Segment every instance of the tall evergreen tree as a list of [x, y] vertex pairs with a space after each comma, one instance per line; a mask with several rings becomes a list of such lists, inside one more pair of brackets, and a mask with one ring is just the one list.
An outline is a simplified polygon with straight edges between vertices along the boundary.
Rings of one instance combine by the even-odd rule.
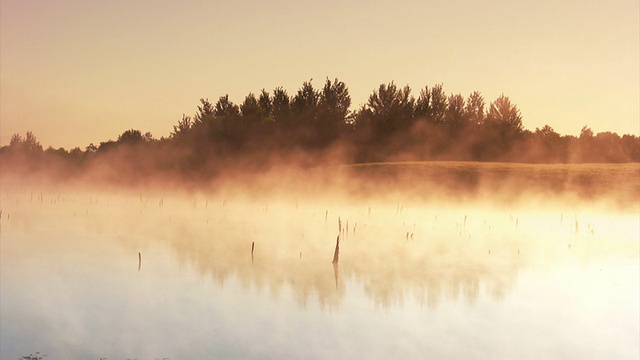
[[333, 82], [327, 78], [320, 97], [320, 106], [324, 122], [325, 120], [332, 124], [343, 124], [346, 120], [351, 103], [351, 98], [346, 84], [336, 78]]
[[290, 119], [290, 98], [286, 91], [282, 87], [278, 87], [273, 91], [272, 108], [272, 114], [275, 121], [278, 124], [284, 125], [285, 127], [289, 125]]
[[228, 94], [220, 97], [215, 105], [215, 109], [214, 114], [216, 117], [223, 118], [231, 119], [237, 117], [240, 113], [239, 107], [229, 100]]
[[522, 118], [516, 105], [512, 104], [508, 97], [503, 94], [491, 103], [487, 119], [489, 121], [493, 124], [508, 127], [518, 134], [523, 130]]
[[291, 104], [291, 112], [297, 123], [306, 124], [310, 124], [315, 123], [318, 110], [318, 106], [320, 101], [320, 92], [313, 88], [311, 80], [304, 83], [293, 98]]
[[413, 117], [414, 105], [415, 101], [411, 94], [411, 90], [408, 85], [400, 89], [392, 82], [386, 85], [381, 83], [377, 91], [373, 92], [369, 97], [367, 105], [371, 110], [374, 124], [383, 132], [396, 131], [404, 126], [407, 126], [409, 122]]
[[470, 123], [476, 125], [480, 125], [484, 123], [485, 117], [485, 102], [483, 96], [477, 91], [472, 92], [468, 98], [465, 106], [465, 110], [466, 116]]

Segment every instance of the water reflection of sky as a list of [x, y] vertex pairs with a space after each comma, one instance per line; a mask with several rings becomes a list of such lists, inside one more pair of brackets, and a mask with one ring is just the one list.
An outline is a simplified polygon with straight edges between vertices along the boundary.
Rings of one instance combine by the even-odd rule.
[[[384, 206], [355, 206], [235, 203], [225, 199], [162, 199], [135, 198], [89, 197], [80, 195], [56, 202], [31, 203], [4, 198], [2, 225], [1, 358], [16, 358], [39, 350], [54, 358], [321, 358], [445, 357], [450, 358], [519, 358], [526, 354], [547, 357], [633, 357], [639, 352], [639, 276], [637, 235], [632, 232], [623, 238], [608, 226], [634, 225], [634, 217], [599, 218], [588, 214], [566, 215], [524, 212], [420, 208], [395, 204]], [[337, 216], [343, 226], [337, 282], [331, 260], [338, 231]], [[254, 263], [250, 257], [251, 242], [256, 243]], [[139, 272], [137, 253], [143, 254]]]

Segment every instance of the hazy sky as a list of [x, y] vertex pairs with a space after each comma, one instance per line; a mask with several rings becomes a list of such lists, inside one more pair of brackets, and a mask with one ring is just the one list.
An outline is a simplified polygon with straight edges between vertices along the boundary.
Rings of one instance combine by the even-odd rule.
[[183, 114], [193, 115], [201, 97], [215, 101], [227, 92], [234, 103], [241, 103], [247, 93], [283, 86], [291, 95], [309, 78], [319, 88], [327, 77], [340, 79], [348, 85], [355, 110], [379, 85], [393, 80], [399, 85], [410, 84], [416, 97], [422, 87], [442, 83], [447, 94], [480, 91], [488, 104], [504, 92], [520, 108], [525, 128], [532, 130], [549, 123], [558, 133], [578, 135], [584, 124], [596, 131], [640, 134], [640, 9], [638, 0], [582, 1], [537, 0], [484, 2], [473, 0], [457, 1], [315, 0], [235, 1], [175, 0], [98, 1], [78, 0], [0, 0], [0, 144], [7, 145], [12, 134], [33, 131], [43, 146], [71, 148], [113, 139], [129, 128], [149, 131], [156, 137], [167, 136]]

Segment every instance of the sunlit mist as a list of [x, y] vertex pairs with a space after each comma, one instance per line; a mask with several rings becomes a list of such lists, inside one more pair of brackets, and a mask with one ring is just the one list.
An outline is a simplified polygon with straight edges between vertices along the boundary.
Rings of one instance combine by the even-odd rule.
[[[630, 357], [638, 352], [638, 263], [640, 230], [635, 202], [627, 203], [618, 192], [599, 191], [582, 200], [580, 191], [553, 196], [532, 185], [520, 191], [498, 189], [490, 174], [472, 191], [459, 186], [457, 196], [426, 180], [421, 186], [414, 173], [386, 167], [381, 175], [378, 169], [329, 168], [330, 177], [283, 168], [257, 179], [233, 177], [230, 181], [196, 189], [172, 182], [143, 187], [117, 188], [105, 185], [51, 185], [43, 181], [21, 182], [3, 176], [1, 226], [2, 244], [2, 355], [12, 359], [41, 350], [60, 358], [109, 358], [272, 357], [324, 358], [336, 352], [341, 357], [385, 357], [397, 354], [413, 358], [434, 353], [456, 358], [481, 357], [517, 357], [525, 354]], [[636, 187], [619, 190], [635, 195]]]

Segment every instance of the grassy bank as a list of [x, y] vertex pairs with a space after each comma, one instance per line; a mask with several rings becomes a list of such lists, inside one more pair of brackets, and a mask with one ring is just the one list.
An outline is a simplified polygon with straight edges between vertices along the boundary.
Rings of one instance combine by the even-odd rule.
[[589, 200], [607, 198], [617, 202], [632, 203], [640, 201], [640, 163], [616, 164], [535, 164], [445, 161], [413, 162], [375, 163], [345, 165], [344, 169], [356, 179], [363, 181], [367, 185], [363, 190], [374, 191], [378, 186], [386, 185], [411, 191], [416, 194], [427, 196], [436, 194], [461, 197], [482, 196], [508, 199], [518, 195], [527, 195], [536, 194], [546, 196], [566, 195]]

